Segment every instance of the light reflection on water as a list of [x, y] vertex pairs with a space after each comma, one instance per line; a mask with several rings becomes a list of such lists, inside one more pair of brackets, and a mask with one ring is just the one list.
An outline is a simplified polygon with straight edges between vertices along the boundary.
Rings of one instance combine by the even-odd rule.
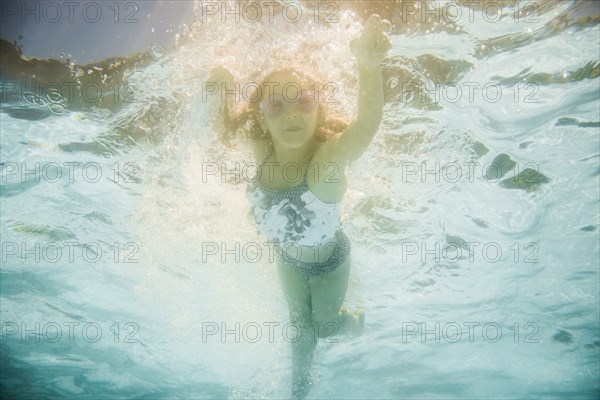
[[[344, 227], [352, 243], [353, 267], [347, 305], [367, 310], [367, 331], [362, 337], [318, 344], [314, 369], [316, 382], [308, 398], [368, 398], [595, 397], [598, 393], [598, 197], [598, 24], [592, 23], [553, 28], [554, 15], [570, 7], [561, 3], [526, 28], [507, 19], [492, 25], [482, 20], [461, 24], [463, 34], [445, 30], [394, 35], [390, 61], [384, 67], [387, 101], [383, 126], [368, 151], [348, 171], [349, 187], [343, 206]], [[342, 13], [341, 22], [326, 29], [299, 24], [296, 32], [263, 31], [258, 25], [208, 23], [194, 26], [192, 37], [148, 67], [132, 69], [127, 81], [135, 88], [136, 102], [119, 104], [110, 111], [82, 106], [64, 115], [46, 115], [21, 103], [3, 103], [2, 124], [2, 333], [2, 390], [8, 397], [281, 398], [289, 393], [290, 355], [286, 311], [274, 268], [265, 254], [256, 262], [206, 255], [207, 242], [232, 250], [237, 244], [263, 243], [247, 214], [244, 181], [227, 183], [206, 174], [206, 163], [251, 161], [246, 148], [230, 150], [219, 144], [207, 124], [211, 105], [202, 101], [202, 81], [211, 67], [221, 62], [245, 82], [259, 79], [252, 73], [272, 68], [274, 61], [304, 63], [320, 70], [328, 81], [342, 83], [336, 113], [353, 115], [356, 92], [353, 63], [346, 41], [361, 29], [354, 16]], [[434, 82], [454, 83], [463, 89], [494, 83], [503, 94], [495, 103], [478, 90], [455, 101], [432, 89]], [[234, 330], [238, 321], [241, 337], [206, 334], [215, 326]], [[428, 92], [401, 93], [404, 81], [427, 85]], [[505, 176], [493, 175], [492, 165], [513, 165]], [[21, 161], [41, 174], [20, 175]], [[262, 334], [255, 344], [248, 339], [258, 324]], [[62, 177], [53, 176], [49, 164], [61, 166]], [[516, 179], [529, 167], [535, 174]], [[514, 85], [535, 82], [534, 89]], [[49, 243], [60, 243], [61, 254]], [[25, 248], [26, 262], [18, 257]], [[31, 330], [21, 339], [22, 328]]]

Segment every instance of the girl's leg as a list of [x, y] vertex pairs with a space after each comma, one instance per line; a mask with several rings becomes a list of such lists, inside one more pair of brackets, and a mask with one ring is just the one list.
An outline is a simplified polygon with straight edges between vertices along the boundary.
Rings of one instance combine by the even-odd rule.
[[349, 255], [346, 260], [335, 270], [327, 274], [312, 277], [310, 280], [311, 304], [312, 308], [312, 321], [318, 331], [319, 337], [328, 337], [338, 333], [343, 334], [348, 333], [352, 333], [356, 334], [360, 332], [364, 324], [364, 314], [360, 313], [352, 314], [346, 309], [341, 308], [346, 295], [349, 279], [350, 268], [351, 260]]
[[283, 261], [277, 261], [278, 273], [285, 297], [288, 304], [290, 319], [300, 330], [300, 337], [290, 337], [292, 348], [292, 394], [294, 398], [303, 398], [308, 392], [310, 388], [310, 369], [317, 341], [315, 339], [312, 328], [311, 311], [311, 302], [310, 287], [307, 279]]

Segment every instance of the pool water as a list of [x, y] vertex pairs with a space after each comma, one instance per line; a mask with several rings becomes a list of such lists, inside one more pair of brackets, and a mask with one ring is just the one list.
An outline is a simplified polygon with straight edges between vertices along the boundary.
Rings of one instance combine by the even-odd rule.
[[[366, 311], [365, 333], [358, 337], [336, 336], [319, 341], [313, 366], [314, 383], [307, 398], [360, 399], [598, 398], [600, 394], [599, 239], [600, 71], [598, 18], [581, 17], [581, 2], [564, 1], [534, 8], [527, 18], [515, 18], [514, 5], [505, 4], [496, 22], [476, 9], [450, 21], [402, 23], [401, 10], [394, 10], [393, 47], [383, 67], [386, 101], [382, 126], [367, 152], [347, 169], [348, 189], [342, 205], [344, 230], [352, 243], [352, 268], [346, 306]], [[356, 67], [347, 42], [361, 32], [361, 19], [350, 10], [337, 9], [335, 22], [318, 24], [311, 18], [294, 23], [280, 19], [260, 24], [208, 16], [198, 1], [196, 21], [174, 50], [156, 55], [142, 66], [130, 60], [125, 73], [104, 89], [101, 104], [37, 92], [31, 80], [40, 76], [2, 76], [1, 149], [1, 391], [4, 398], [136, 398], [277, 399], [290, 397], [291, 343], [295, 336], [265, 239], [256, 233], [245, 196], [251, 152], [241, 144], [232, 150], [221, 144], [210, 122], [216, 104], [203, 83], [212, 67], [223, 64], [244, 84], [258, 80], [262, 72], [289, 62], [312, 67], [337, 86], [332, 111], [349, 119], [356, 113]], [[71, 66], [80, 81], [97, 73]]]

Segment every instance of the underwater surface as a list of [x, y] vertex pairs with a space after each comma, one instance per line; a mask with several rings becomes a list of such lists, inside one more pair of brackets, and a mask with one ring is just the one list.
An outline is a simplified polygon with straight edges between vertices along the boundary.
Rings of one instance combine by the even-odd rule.
[[244, 195], [248, 181], [244, 166], [253, 161], [249, 146], [225, 147], [211, 124], [218, 101], [207, 92], [206, 79], [213, 66], [227, 66], [243, 86], [260, 79], [269, 70], [287, 64], [308, 66], [336, 85], [333, 113], [349, 120], [356, 112], [357, 68], [347, 43], [361, 32], [365, 16], [375, 11], [392, 21], [392, 48], [382, 68], [386, 101], [382, 126], [365, 154], [347, 169], [348, 189], [342, 204], [342, 222], [352, 246], [352, 267], [346, 305], [366, 312], [365, 332], [361, 337], [328, 337], [318, 343], [313, 366], [314, 383], [308, 399], [551, 399], [595, 399], [600, 395], [599, 239], [600, 111], [598, 2], [495, 2], [496, 8], [431, 2], [428, 14], [411, 2], [377, 2], [369, 8], [331, 2], [324, 5], [292, 3], [300, 18], [277, 16], [257, 22], [221, 14], [198, 0], [194, 7], [194, 22], [174, 46], [85, 65], [72, 60], [41, 60], [22, 56], [14, 43], [2, 41], [1, 145], [0, 391], [3, 398], [289, 399], [292, 330], [275, 268], [249, 215], [250, 206]]

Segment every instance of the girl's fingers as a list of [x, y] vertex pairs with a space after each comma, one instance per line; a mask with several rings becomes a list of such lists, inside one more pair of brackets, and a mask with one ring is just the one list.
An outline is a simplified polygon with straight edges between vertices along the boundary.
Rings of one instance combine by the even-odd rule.
[[377, 15], [373, 14], [367, 21], [364, 28], [364, 32], [372, 32], [379, 36], [384, 35], [391, 33], [392, 28], [392, 24], [388, 20], [382, 19]]
[[373, 26], [374, 27], [378, 26], [381, 22], [381, 18], [380, 16], [376, 14], [372, 14], [367, 20], [365, 24], [365, 28]]
[[370, 28], [375, 28], [382, 31], [387, 33], [391, 32], [392, 25], [391, 24], [389, 20], [383, 19], [378, 15], [376, 14], [372, 14], [368, 19], [365, 24], [365, 28], [369, 27]]
[[387, 34], [387, 31], [391, 31], [391, 23], [386, 20], [382, 20], [380, 16], [376, 14], [372, 14], [368, 19], [366, 23], [360, 39], [351, 40], [350, 47], [353, 52], [360, 46], [370, 47], [375, 50], [376, 53], [387, 53], [392, 47], [392, 45]]

